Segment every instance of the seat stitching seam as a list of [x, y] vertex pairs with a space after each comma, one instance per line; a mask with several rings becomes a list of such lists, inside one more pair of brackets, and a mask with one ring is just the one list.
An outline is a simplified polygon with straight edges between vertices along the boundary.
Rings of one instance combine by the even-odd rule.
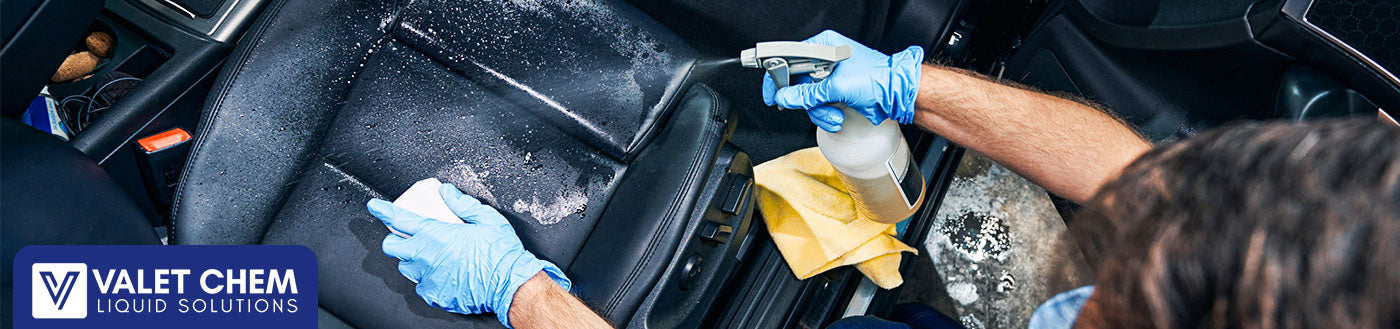
[[[641, 271], [641, 267], [655, 255], [654, 251], [656, 247], [660, 242], [661, 234], [653, 234], [643, 257], [634, 267], [621, 289], [619, 293], [613, 295], [606, 307], [605, 312], [612, 313], [621, 301], [622, 297], [631, 289], [632, 284], [637, 278]], [[678, 212], [682, 210], [679, 203], [688, 193], [684, 190], [672, 200], [673, 206], [669, 208], [665, 221], [661, 227], [666, 227], [677, 218]], [[695, 157], [690, 166], [688, 173], [692, 173], [698, 170], [703, 162], [701, 157]], [[693, 184], [698, 176], [708, 175], [708, 172], [701, 175], [687, 175], [684, 187], [688, 187]], [[712, 135], [716, 125], [712, 123], [706, 122], [706, 127], [704, 132], [704, 136]], [[711, 103], [711, 112], [714, 112], [715, 103]]]
[[[619, 293], [613, 295], [606, 307], [606, 312], [611, 313], [630, 289], [631, 285], [640, 273], [642, 266], [650, 260], [654, 254], [655, 247], [659, 244], [661, 234], [652, 234], [645, 252], [641, 260], [634, 264], [633, 268], [628, 277], [624, 282]], [[680, 209], [680, 204], [687, 191], [683, 190], [672, 199], [672, 206], [668, 208], [666, 216], [661, 226], [662, 228], [666, 227], [679, 215]], [[697, 168], [700, 162], [700, 157], [695, 157], [690, 166], [683, 186], [688, 187], [694, 182], [695, 175], [688, 174], [694, 172]], [[707, 126], [706, 133], [708, 134], [710, 129]]]
[[[209, 119], [200, 125], [202, 133], [196, 138], [196, 142], [192, 149], [189, 163], [195, 162], [208, 139], [209, 127], [213, 127], [218, 115], [224, 108], [223, 104], [228, 96], [228, 92], [244, 74], [243, 66], [254, 51], [264, 44], [260, 42], [253, 44], [237, 57], [233, 73], [226, 84], [220, 86], [219, 95], [212, 108], [211, 112], [207, 114]], [[268, 8], [277, 11], [267, 21], [259, 25], [256, 34], [244, 37], [245, 40], [249, 37], [256, 41], [262, 40], [262, 36], [266, 33], [282, 14], [281, 8], [285, 5], [286, 1], [276, 3], [276, 7]], [[277, 201], [277, 205], [269, 210], [274, 216], [285, 207], [287, 199], [283, 198]], [[371, 50], [384, 41], [388, 35], [388, 30], [384, 32], [366, 51]], [[178, 211], [179, 199], [172, 203], [172, 229], [175, 225], [174, 220]], [[311, 162], [309, 158], [296, 165], [299, 171], [304, 172], [307, 164]], [[270, 222], [263, 226], [263, 233], [258, 238], [258, 245], [265, 238], [267, 228], [273, 224]], [[181, 175], [182, 181], [188, 177], [190, 170], [184, 170]], [[356, 71], [350, 76], [358, 78], [360, 71]], [[368, 56], [362, 56], [361, 63], [368, 60]], [[308, 149], [314, 149], [314, 145], [308, 145]], [[177, 196], [184, 194], [179, 189]], [[317, 138], [315, 142], [319, 143], [322, 138]], [[320, 155], [314, 151], [311, 155]], [[287, 183], [295, 183], [295, 179]], [[329, 117], [334, 120], [334, 114]], [[359, 70], [364, 70], [362, 65]], [[338, 113], [340, 108], [334, 112]]]
[[[385, 199], [384, 194], [378, 189], [368, 184], [358, 175], [350, 172], [331, 162], [327, 156], [318, 152], [313, 152], [311, 157], [315, 161], [308, 161], [307, 167], [315, 163], [319, 163], [333, 174], [344, 177], [336, 183], [347, 181], [356, 186], [362, 189], [374, 198]], [[269, 222], [264, 231], [269, 231], [272, 226], [276, 224], [276, 219]], [[267, 234], [265, 232], [257, 243], [260, 244], [266, 239]], [[285, 200], [283, 206], [278, 208], [274, 216], [278, 216], [285, 205]], [[299, 178], [296, 182], [299, 185], [301, 181]]]
[[[238, 56], [237, 60], [233, 64], [233, 72], [226, 83], [219, 87], [218, 96], [208, 114], [208, 120], [203, 120], [199, 126], [199, 134], [192, 148], [187, 164], [191, 164], [197, 161], [206, 142], [210, 127], [212, 127], [222, 109], [229, 90], [242, 75], [245, 61], [261, 43], [255, 43]], [[183, 184], [188, 180], [190, 170], [182, 170], [181, 177], [177, 183], [182, 187], [178, 188], [171, 207], [172, 211], [170, 217], [171, 223], [168, 232], [175, 232], [176, 222], [181, 210], [182, 199], [184, 192]], [[261, 38], [282, 13], [281, 9], [287, 1], [279, 1], [267, 10], [274, 10], [274, 15], [255, 28], [255, 33], [252, 40], [261, 40]], [[170, 244], [176, 244], [175, 234], [170, 234]]]
[[372, 186], [363, 180], [360, 175], [354, 174], [335, 164], [330, 161], [331, 159], [321, 154], [317, 154], [322, 164], [335, 173], [343, 176], [349, 179], [351, 183], [365, 189], [373, 197], [382, 199], [386, 197], [379, 189]]
[[[656, 124], [646, 127], [638, 127], [644, 129], [645, 133], [639, 136], [633, 136], [627, 141], [628, 145], [623, 146], [618, 155], [613, 155], [614, 151], [610, 150], [611, 136], [604, 136], [600, 137], [609, 145], [595, 145], [586, 142], [585, 138], [570, 132], [568, 128], [548, 120], [544, 120], [547, 124], [561, 129], [565, 135], [576, 140], [583, 141], [586, 146], [597, 150], [616, 162], [626, 164], [635, 158], [631, 152], [639, 148], [640, 142], [647, 139], [649, 133], [658, 129]], [[444, 56], [422, 49], [413, 42], [407, 42], [396, 37], [394, 31], [387, 32], [390, 37], [399, 40], [398, 43], [421, 55], [430, 62], [437, 64], [449, 72], [469, 80], [474, 78], [461, 70], [452, 66], [459, 63], [441, 59], [443, 57], [450, 58], [460, 56], [471, 58], [451, 49], [444, 48], [437, 50], [449, 56]], [[679, 91], [663, 104], [663, 108], [668, 108], [673, 104], [678, 103], [682, 95]], [[658, 115], [655, 122], [662, 122], [669, 116], [669, 112]], [[693, 64], [687, 70], [682, 81], [689, 79], [694, 68]], [[530, 113], [531, 116], [539, 117], [539, 114]], [[684, 89], [683, 83], [677, 90]]]
[[[350, 91], [359, 81], [360, 73], [364, 71], [365, 65], [359, 65], [357, 70], [351, 73], [351, 86], [347, 87], [345, 94], [341, 95], [342, 99], [334, 105], [333, 112], [329, 113], [326, 118], [327, 122], [311, 140], [314, 144], [308, 144], [307, 148], [311, 153], [296, 166], [298, 174], [305, 173], [308, 165], [318, 161], [311, 161], [316, 158], [327, 159], [319, 150], [319, 146], [324, 145], [325, 137], [343, 109], [345, 103], [343, 98], [348, 98]], [[369, 59], [368, 53], [377, 48], [391, 38], [386, 32], [369, 45], [358, 64], [365, 64]], [[277, 199], [277, 203], [270, 213], [274, 216], [282, 211], [289, 200], [285, 196]], [[260, 244], [266, 237], [268, 230], [275, 221], [270, 221], [263, 226], [262, 234], [258, 238]], [[300, 183], [300, 178], [295, 178], [287, 183]]]
[[[643, 148], [644, 145], [655, 139], [655, 135], [659, 133], [659, 122], [664, 122], [674, 115], [675, 110], [662, 112], [652, 124], [646, 127], [642, 135], [638, 136], [624, 152], [625, 163], [630, 163], [637, 156], [633, 152]], [[693, 73], [695, 68], [694, 62], [692, 61], [681, 80], [682, 82], [670, 99], [664, 105], [663, 109], [668, 108], [675, 104], [679, 104], [685, 96], [681, 89], [687, 89], [684, 85], [684, 81], [688, 81]]]

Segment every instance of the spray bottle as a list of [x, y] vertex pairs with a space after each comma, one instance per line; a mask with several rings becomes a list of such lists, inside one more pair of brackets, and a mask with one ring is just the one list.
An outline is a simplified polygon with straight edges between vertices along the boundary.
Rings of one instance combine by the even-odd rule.
[[[925, 181], [897, 124], [888, 119], [876, 126], [847, 105], [838, 103], [830, 105], [841, 109], [846, 119], [837, 134], [816, 128], [818, 148], [839, 174], [856, 203], [857, 211], [867, 218], [883, 223], [894, 224], [906, 219], [916, 211], [924, 199]], [[838, 62], [850, 57], [850, 46], [835, 47], [801, 42], [776, 41], [759, 43], [753, 48], [741, 51], [740, 64], [748, 68], [760, 68], [768, 71], [778, 89], [790, 85], [791, 75], [806, 74], [817, 82], [830, 75]]]

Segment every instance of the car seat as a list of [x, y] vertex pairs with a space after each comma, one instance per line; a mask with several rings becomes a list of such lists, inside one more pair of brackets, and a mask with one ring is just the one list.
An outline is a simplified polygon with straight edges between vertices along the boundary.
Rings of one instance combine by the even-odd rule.
[[613, 324], [627, 323], [649, 294], [681, 283], [661, 279], [678, 263], [717, 189], [730, 183], [712, 178], [745, 172], [750, 163], [726, 141], [733, 128], [727, 103], [706, 86], [692, 82], [695, 52], [673, 34], [625, 3], [604, 1], [273, 1], [240, 42], [220, 73], [209, 96], [172, 209], [173, 241], [178, 244], [295, 244], [308, 246], [318, 255], [320, 320], [323, 326], [386, 327], [498, 327], [494, 316], [461, 316], [432, 308], [415, 294], [414, 285], [396, 270], [397, 260], [383, 255], [379, 247], [388, 230], [363, 207], [370, 198], [392, 199], [420, 179], [437, 176], [503, 212], [530, 251], [564, 268], [575, 284], [574, 292]]

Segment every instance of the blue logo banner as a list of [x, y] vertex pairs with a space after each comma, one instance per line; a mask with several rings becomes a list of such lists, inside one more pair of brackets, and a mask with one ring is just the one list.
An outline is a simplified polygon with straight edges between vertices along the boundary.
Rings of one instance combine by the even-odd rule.
[[243, 328], [256, 327], [295, 328], [315, 328], [317, 312], [317, 264], [314, 254], [305, 246], [139, 246], [37, 245], [23, 248], [16, 256], [13, 270], [14, 328], [148, 328], [153, 327]]

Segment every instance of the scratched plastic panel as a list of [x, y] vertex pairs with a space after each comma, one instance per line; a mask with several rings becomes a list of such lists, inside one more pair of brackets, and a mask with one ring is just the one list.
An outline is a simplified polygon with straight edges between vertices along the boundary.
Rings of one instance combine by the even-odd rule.
[[528, 106], [507, 100], [473, 80], [461, 76], [410, 47], [391, 41], [383, 41], [371, 52], [326, 136], [321, 151], [330, 162], [393, 198], [415, 181], [432, 176], [453, 184], [503, 212], [509, 218], [528, 249], [566, 268], [591, 230], [620, 176], [623, 166], [559, 127], [544, 123]]
[[689, 71], [692, 52], [684, 43], [633, 8], [594, 1], [516, 0], [512, 1], [416, 1], [404, 11], [392, 34], [406, 44], [419, 50], [519, 108], [617, 158], [624, 159], [667, 108], [665, 102]]

